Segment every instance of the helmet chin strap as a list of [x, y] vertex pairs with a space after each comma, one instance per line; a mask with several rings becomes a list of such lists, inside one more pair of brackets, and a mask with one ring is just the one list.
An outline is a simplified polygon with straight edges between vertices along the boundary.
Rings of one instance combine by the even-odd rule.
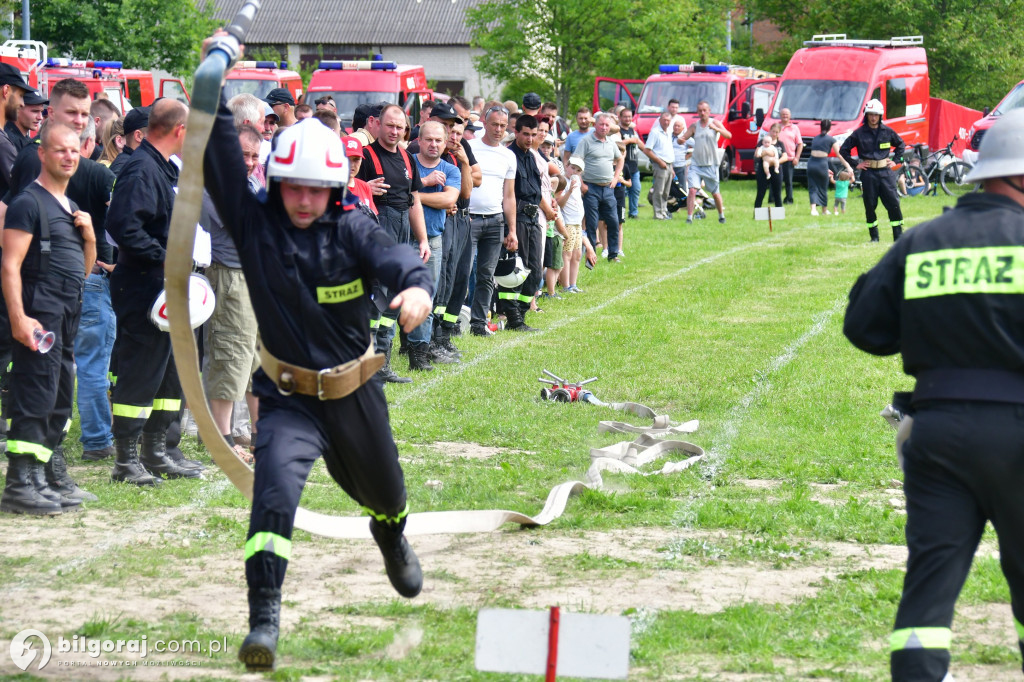
[[1024, 187], [1018, 185], [1014, 183], [1007, 177], [1001, 177], [1000, 180], [1013, 189], [1019, 193], [1024, 195]]

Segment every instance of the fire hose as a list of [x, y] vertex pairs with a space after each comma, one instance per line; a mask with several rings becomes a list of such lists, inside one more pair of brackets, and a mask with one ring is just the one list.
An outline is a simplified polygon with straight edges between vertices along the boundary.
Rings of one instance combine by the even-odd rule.
[[[192, 267], [192, 255], [204, 184], [203, 165], [206, 145], [213, 129], [223, 78], [239, 55], [244, 38], [260, 6], [259, 0], [248, 0], [226, 29], [227, 35], [216, 38], [195, 74], [179, 187], [171, 222], [165, 266], [165, 285], [171, 341], [182, 389], [201, 437], [215, 463], [246, 498], [252, 500], [254, 473], [225, 442], [210, 413], [200, 374], [198, 354], [189, 317], [188, 282]], [[600, 430], [616, 433], [640, 433], [638, 439], [591, 451], [591, 465], [585, 481], [569, 481], [553, 487], [539, 515], [531, 517], [515, 511], [496, 510], [423, 512], [409, 515], [405, 531], [407, 535], [490, 532], [509, 522], [533, 527], [546, 524], [563, 514], [568, 498], [584, 489], [601, 487], [601, 471], [641, 473], [638, 468], [676, 452], [687, 454], [687, 460], [667, 464], [659, 471], [643, 475], [663, 474], [683, 470], [700, 460], [704, 453], [698, 446], [681, 441], [656, 439], [652, 436], [691, 432], [698, 427], [695, 421], [671, 428], [669, 418], [637, 403], [612, 403], [607, 406], [654, 419], [653, 427], [645, 428], [614, 422], [602, 422]], [[336, 538], [370, 538], [366, 517], [339, 517], [299, 508], [295, 516], [295, 527], [320, 536]]]

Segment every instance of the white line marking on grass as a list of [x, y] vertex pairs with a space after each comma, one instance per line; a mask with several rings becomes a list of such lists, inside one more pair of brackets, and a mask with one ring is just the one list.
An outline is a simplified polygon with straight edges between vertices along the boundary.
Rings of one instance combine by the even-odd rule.
[[833, 316], [843, 308], [847, 298], [843, 297], [838, 298], [830, 308], [816, 315], [811, 326], [806, 332], [784, 349], [782, 353], [771, 359], [766, 367], [756, 373], [753, 388], [731, 410], [718, 438], [714, 442], [703, 465], [703, 472], [706, 479], [716, 476], [728, 455], [751, 406], [771, 390], [771, 379], [795, 358], [799, 350], [811, 340], [822, 333]]
[[[688, 273], [700, 267], [714, 262], [728, 256], [777, 241], [777, 235], [754, 242], [749, 242], [703, 258], [674, 271], [621, 292], [596, 305], [589, 307], [575, 315], [557, 320], [537, 334], [509, 333], [518, 335], [507, 341], [502, 340], [484, 352], [467, 361], [454, 366], [451, 371], [419, 383], [406, 394], [396, 399], [387, 400], [392, 409], [398, 408], [408, 400], [428, 392], [441, 382], [509, 350], [516, 347], [532, 337], [556, 330], [566, 325], [575, 323], [585, 317], [602, 310], [644, 290], [668, 280]], [[808, 228], [804, 226], [779, 234], [791, 234]]]

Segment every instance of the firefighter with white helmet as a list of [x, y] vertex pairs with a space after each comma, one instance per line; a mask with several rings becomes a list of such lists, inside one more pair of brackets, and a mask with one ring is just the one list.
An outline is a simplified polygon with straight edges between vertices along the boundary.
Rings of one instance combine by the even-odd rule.
[[266, 195], [256, 196], [247, 191], [246, 174], [231, 113], [221, 102], [205, 157], [205, 186], [235, 243], [261, 333], [260, 368], [253, 377], [253, 390], [260, 402], [252, 509], [244, 553], [250, 612], [250, 630], [238, 655], [250, 670], [271, 670], [275, 659], [282, 585], [290, 555], [294, 517], [309, 470], [321, 455], [333, 479], [370, 514], [370, 531], [382, 551], [388, 578], [399, 593], [411, 599], [423, 586], [419, 562], [402, 534], [408, 511], [403, 475], [389, 423], [387, 405], [381, 383], [371, 380], [384, 358], [374, 353], [369, 324], [371, 282], [378, 280], [396, 294], [390, 306], [399, 311], [398, 323], [408, 332], [419, 326], [432, 310], [432, 276], [413, 248], [396, 240], [357, 208], [358, 198], [348, 195], [349, 164], [342, 140], [316, 118], [287, 127], [277, 138], [268, 162]]
[[966, 179], [981, 183], [981, 191], [962, 196], [953, 209], [907, 233], [852, 289], [843, 332], [859, 348], [875, 355], [902, 354], [904, 371], [917, 380], [907, 411], [914, 419], [902, 448], [907, 515], [906, 534], [909, 552], [906, 576], [890, 642], [892, 679], [900, 682], [939, 681], [948, 674], [954, 605], [965, 581], [987, 521], [991, 521], [999, 538], [1000, 562], [1009, 587], [1017, 636], [1024, 648], [1024, 502], [1021, 492], [1024, 478], [1024, 352], [1024, 188], [1024, 109], [1003, 115], [982, 140], [979, 162]]
[[857, 148], [859, 160], [855, 167], [861, 170], [860, 180], [863, 188], [863, 198], [870, 239], [873, 243], [879, 241], [878, 222], [876, 209], [879, 198], [887, 211], [894, 242], [902, 235], [903, 220], [897, 188], [896, 175], [892, 169], [895, 163], [903, 161], [904, 142], [894, 130], [883, 123], [884, 107], [878, 99], [871, 99], [865, 106], [863, 123], [849, 135], [842, 145], [839, 153], [851, 167], [855, 166], [852, 155], [852, 149]]

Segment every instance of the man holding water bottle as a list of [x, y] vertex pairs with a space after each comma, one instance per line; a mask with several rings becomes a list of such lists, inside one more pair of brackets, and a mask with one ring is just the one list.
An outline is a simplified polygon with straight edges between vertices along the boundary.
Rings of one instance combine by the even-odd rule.
[[7, 212], [3, 234], [2, 285], [14, 338], [10, 417], [7, 450], [9, 465], [0, 507], [3, 512], [48, 515], [78, 509], [84, 497], [76, 486], [70, 494], [60, 494], [47, 485], [44, 470], [71, 416], [74, 393], [74, 339], [78, 329], [83, 283], [96, 258], [96, 242], [91, 217], [65, 195], [68, 183], [78, 168], [80, 148], [79, 134], [64, 124], [49, 121], [41, 130], [38, 154], [43, 168], [38, 178], [13, 200]]

